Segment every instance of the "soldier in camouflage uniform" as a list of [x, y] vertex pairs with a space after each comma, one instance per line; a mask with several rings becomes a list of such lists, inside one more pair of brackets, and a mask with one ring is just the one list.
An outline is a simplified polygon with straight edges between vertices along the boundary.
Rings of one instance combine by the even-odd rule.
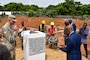
[[1, 32], [3, 37], [2, 38], [3, 42], [2, 40], [2, 44], [6, 45], [6, 46], [10, 51], [12, 60], [15, 60], [15, 42], [17, 34], [16, 30], [17, 32], [17, 28], [15, 26], [14, 28], [14, 23], [17, 21], [15, 16], [13, 15], [9, 15], [8, 18], [8, 22], [1, 28]]

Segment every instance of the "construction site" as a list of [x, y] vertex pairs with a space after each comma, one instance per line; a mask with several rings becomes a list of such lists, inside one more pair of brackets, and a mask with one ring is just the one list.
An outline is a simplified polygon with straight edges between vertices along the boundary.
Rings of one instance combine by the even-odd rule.
[[[24, 16], [16, 15], [17, 22], [14, 24], [18, 26], [22, 23], [20, 22], [23, 21], [25, 22], [26, 30], [30, 30], [30, 28], [34, 28], [35, 31], [37, 31], [39, 26], [40, 25], [42, 20], [45, 20], [46, 22], [46, 26], [49, 26], [51, 21], [54, 21], [55, 23], [56, 28], [57, 26], [57, 31], [56, 36], [59, 40], [58, 47], [60, 44], [64, 44], [63, 29], [64, 31], [64, 20], [65, 22], [64, 18], [56, 18], [42, 17], [30, 17]], [[50, 46], [46, 45], [45, 54], [45, 60], [66, 60], [66, 53], [58, 49], [52, 49], [48, 47]], [[15, 50], [16, 54], [16, 60], [22, 60], [24, 57], [24, 52], [21, 48], [21, 43], [19, 35], [16, 39], [16, 52]], [[73, 22], [76, 24], [77, 30], [78, 31], [80, 27], [81, 27], [84, 22], [86, 22], [89, 29], [90, 27], [90, 20], [83, 20], [77, 19], [75, 20], [74, 18]], [[7, 16], [4, 16], [1, 21], [0, 24], [0, 28], [7, 22], [8, 18]], [[90, 58], [87, 59], [85, 56], [85, 53], [83, 45], [81, 45], [82, 59], [83, 60], [89, 60]], [[90, 57], [90, 33], [89, 31], [88, 42], [88, 54], [89, 52], [88, 57]]]

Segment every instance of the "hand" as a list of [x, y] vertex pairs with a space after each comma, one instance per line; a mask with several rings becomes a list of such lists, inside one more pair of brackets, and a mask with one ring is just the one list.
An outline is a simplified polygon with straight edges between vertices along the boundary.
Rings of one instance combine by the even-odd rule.
[[20, 30], [19, 28], [19, 32], [22, 32], [23, 31], [22, 27]]
[[64, 45], [59, 45], [61, 46], [57, 46], [57, 49], [64, 48], [66, 46]]
[[67, 46], [63, 45], [60, 45], [61, 48], [65, 48]]
[[15, 25], [14, 28], [15, 31], [19, 30], [18, 29], [17, 25]]

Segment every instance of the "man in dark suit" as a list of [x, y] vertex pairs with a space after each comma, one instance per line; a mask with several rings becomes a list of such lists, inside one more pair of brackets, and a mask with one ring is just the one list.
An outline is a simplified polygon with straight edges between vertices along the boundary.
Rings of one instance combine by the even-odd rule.
[[75, 33], [77, 32], [74, 32], [72, 27], [71, 26], [67, 26], [65, 29], [66, 31], [66, 35], [67, 33], [68, 37], [66, 41], [66, 46], [63, 46], [59, 49], [67, 53], [67, 60], [81, 60], [81, 53], [80, 49], [81, 41], [81, 37], [77, 34]]

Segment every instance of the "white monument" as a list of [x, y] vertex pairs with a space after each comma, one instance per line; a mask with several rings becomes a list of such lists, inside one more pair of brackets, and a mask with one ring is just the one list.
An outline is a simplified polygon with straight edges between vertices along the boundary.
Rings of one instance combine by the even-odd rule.
[[30, 30], [26, 31], [25, 31], [22, 33], [23, 37], [24, 41], [23, 39], [24, 52], [24, 60], [45, 60], [45, 33], [37, 31], [33, 32], [35, 33], [30, 33]]

